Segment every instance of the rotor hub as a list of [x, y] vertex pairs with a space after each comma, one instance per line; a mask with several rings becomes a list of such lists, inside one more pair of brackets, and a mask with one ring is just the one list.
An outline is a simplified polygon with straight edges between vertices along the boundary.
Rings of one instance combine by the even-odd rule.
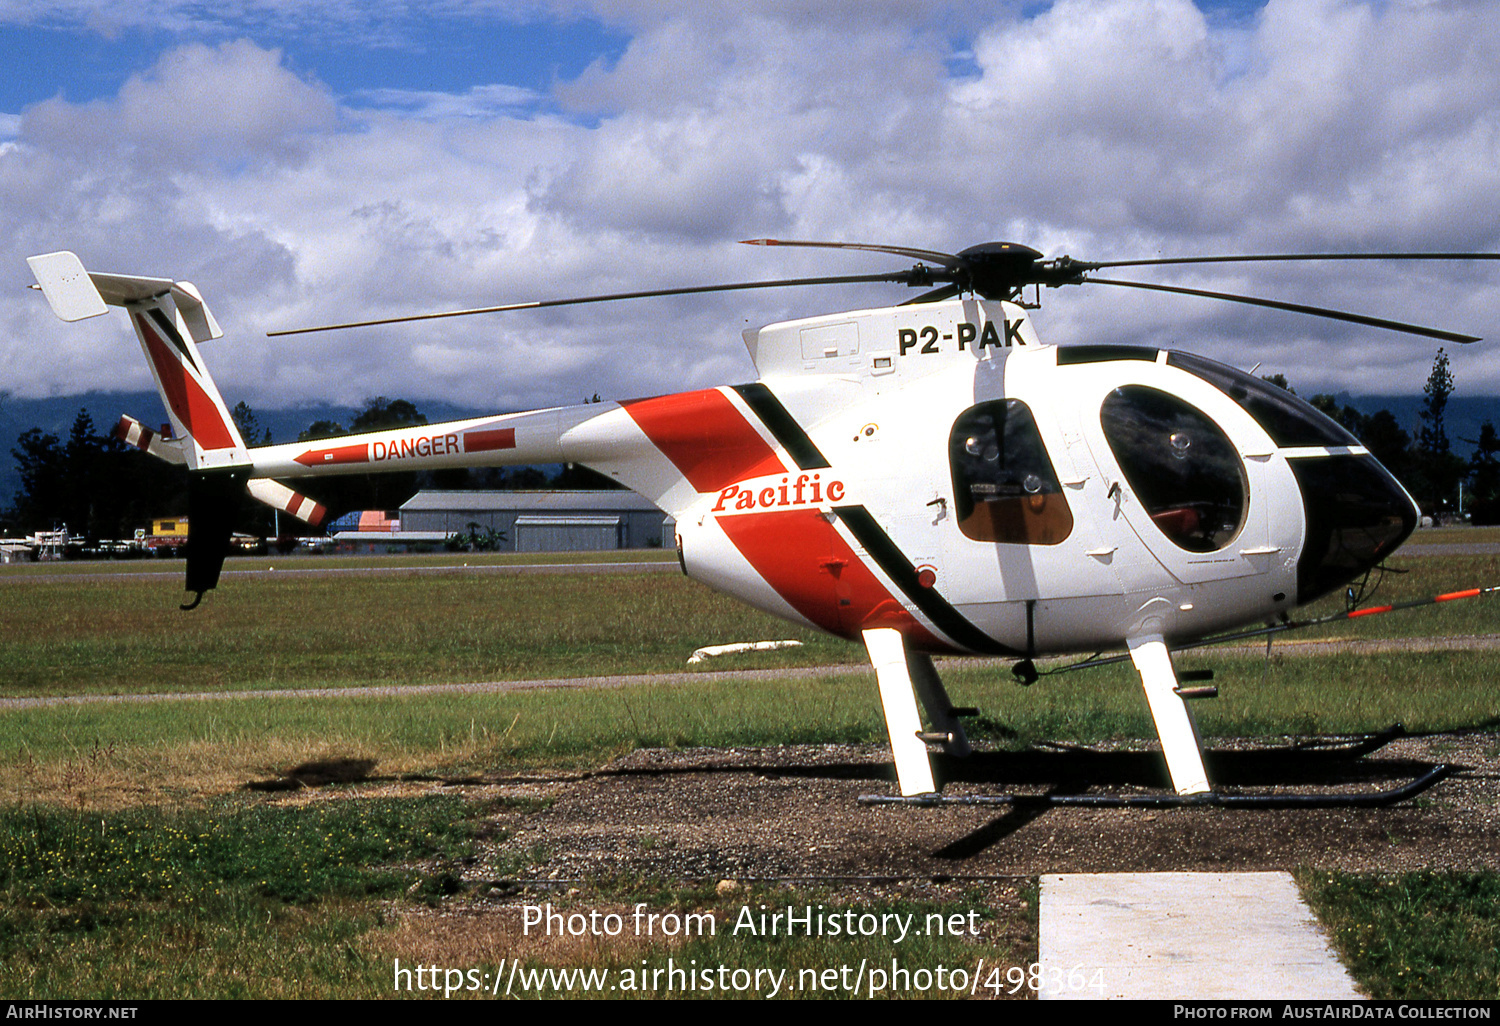
[[1014, 299], [1026, 285], [1045, 285], [1052, 287], [1083, 282], [1082, 273], [1090, 267], [1066, 256], [1047, 261], [1038, 250], [1015, 242], [990, 242], [967, 248], [956, 255], [955, 281], [961, 289], [970, 290], [987, 299]]

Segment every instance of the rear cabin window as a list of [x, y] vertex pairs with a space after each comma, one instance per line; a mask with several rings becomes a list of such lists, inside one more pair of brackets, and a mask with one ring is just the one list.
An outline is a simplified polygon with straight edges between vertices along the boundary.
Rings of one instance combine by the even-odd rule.
[[977, 541], [1055, 546], [1070, 535], [1074, 520], [1028, 406], [1018, 400], [1006, 399], [982, 404], [969, 409], [957, 419], [950, 435], [950, 459], [953, 476], [957, 522], [964, 535]]
[[1132, 385], [1115, 389], [1105, 400], [1100, 414], [1104, 435], [1129, 484], [1155, 525], [1177, 546], [1191, 552], [1215, 552], [1231, 543], [1243, 526], [1249, 499], [1246, 479], [1238, 453], [1229, 438], [1206, 414], [1171, 394], [1149, 387]]

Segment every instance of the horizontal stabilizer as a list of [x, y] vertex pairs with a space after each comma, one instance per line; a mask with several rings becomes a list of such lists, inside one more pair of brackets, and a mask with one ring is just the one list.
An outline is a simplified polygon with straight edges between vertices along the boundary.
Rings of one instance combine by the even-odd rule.
[[76, 255], [66, 250], [27, 258], [36, 280], [56, 315], [64, 321], [75, 321], [103, 314], [110, 305], [124, 307], [130, 304], [148, 302], [170, 294], [193, 340], [199, 343], [221, 337], [222, 332], [198, 291], [190, 282], [178, 282], [165, 278], [87, 272]]
[[247, 491], [257, 500], [273, 508], [290, 514], [314, 527], [321, 527], [328, 517], [328, 509], [319, 503], [274, 480], [258, 478], [247, 481]]
[[179, 465], [186, 465], [186, 457], [180, 440], [164, 439], [161, 434], [129, 416], [122, 416], [113, 433], [121, 442], [139, 449], [167, 462]]
[[104, 314], [108, 310], [105, 301], [90, 279], [81, 262], [75, 254], [65, 251], [30, 257], [26, 260], [55, 315], [65, 321], [72, 322]]

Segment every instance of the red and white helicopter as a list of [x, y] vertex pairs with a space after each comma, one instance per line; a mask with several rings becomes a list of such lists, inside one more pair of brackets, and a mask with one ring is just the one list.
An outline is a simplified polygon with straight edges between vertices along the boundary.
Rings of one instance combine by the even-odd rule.
[[[118, 428], [125, 441], [191, 470], [187, 588], [198, 596], [216, 585], [229, 538], [228, 501], [241, 490], [316, 525], [327, 511], [288, 482], [329, 474], [568, 462], [583, 464], [620, 481], [675, 517], [679, 559], [686, 574], [778, 616], [864, 643], [874, 666], [902, 796], [932, 801], [936, 793], [928, 745], [964, 756], [971, 748], [931, 660], [932, 654], [969, 653], [1011, 658], [1024, 681], [1041, 655], [1126, 648], [1143, 684], [1178, 800], [1215, 801], [1198, 738], [1170, 652], [1246, 625], [1287, 624], [1290, 611], [1358, 577], [1390, 555], [1414, 529], [1420, 511], [1401, 485], [1342, 427], [1279, 386], [1186, 352], [1104, 345], [1051, 346], [1038, 340], [1022, 289], [1092, 282], [1184, 293], [1307, 313], [1461, 342], [1472, 336], [1258, 298], [1099, 278], [1101, 268], [1240, 260], [1370, 259], [1337, 254], [1086, 263], [1009, 243], [989, 243], [954, 254], [902, 247], [755, 240], [762, 244], [871, 250], [920, 262], [895, 273], [731, 284], [546, 301], [328, 327], [711, 291], [868, 281], [935, 287], [907, 304], [786, 321], [743, 333], [759, 377], [754, 383], [256, 448], [246, 447], [198, 351], [222, 333], [196, 287], [169, 279], [92, 273], [70, 252], [33, 257], [29, 263], [53, 311], [69, 322], [125, 307], [153, 370], [172, 424], [170, 440], [125, 417]], [[1493, 254], [1380, 254], [1383, 259], [1495, 259]]]

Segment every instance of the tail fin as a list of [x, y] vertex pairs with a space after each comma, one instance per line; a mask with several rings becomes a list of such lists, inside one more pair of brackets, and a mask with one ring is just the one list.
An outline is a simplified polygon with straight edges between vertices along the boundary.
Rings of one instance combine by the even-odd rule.
[[86, 272], [77, 255], [63, 251], [27, 259], [52, 310], [66, 322], [104, 314], [111, 304], [127, 310], [152, 370], [188, 469], [194, 471], [189, 492], [188, 590], [198, 595], [188, 608], [198, 605], [203, 592], [216, 586], [232, 529], [232, 511], [252, 464], [244, 442], [198, 352], [197, 344], [223, 336], [221, 330], [194, 285], [169, 279]]
[[71, 252], [57, 252], [27, 259], [54, 313], [67, 322], [104, 314], [110, 304], [126, 309], [150, 364], [176, 436], [182, 440], [189, 469], [204, 470], [250, 465], [243, 441], [198, 352], [197, 344], [223, 336], [219, 326], [193, 284], [165, 279], [86, 272], [79, 258]]

